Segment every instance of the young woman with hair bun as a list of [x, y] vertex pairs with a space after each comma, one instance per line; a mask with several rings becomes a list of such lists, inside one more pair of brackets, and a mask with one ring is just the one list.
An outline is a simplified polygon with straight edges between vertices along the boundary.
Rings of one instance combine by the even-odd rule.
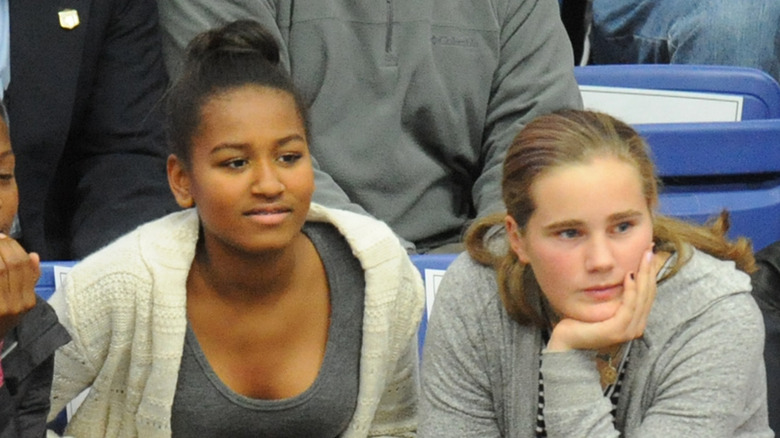
[[52, 299], [74, 340], [57, 354], [53, 392], [54, 412], [90, 385], [89, 394], [70, 422], [67, 432], [75, 436], [204, 437], [322, 437], [413, 436], [416, 429], [418, 360], [416, 334], [424, 302], [421, 278], [389, 227], [373, 219], [312, 204], [313, 176], [305, 109], [287, 73], [279, 66], [279, 50], [273, 38], [255, 21], [237, 21], [201, 34], [190, 43], [184, 72], [167, 95], [167, 135], [172, 150], [167, 167], [170, 186], [183, 211], [144, 225], [78, 264], [70, 274], [65, 288]]

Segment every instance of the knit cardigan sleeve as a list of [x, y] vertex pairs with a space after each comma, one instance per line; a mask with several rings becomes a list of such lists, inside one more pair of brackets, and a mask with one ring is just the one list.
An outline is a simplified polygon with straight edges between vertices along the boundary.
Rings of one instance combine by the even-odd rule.
[[374, 219], [346, 211], [336, 210], [312, 204], [309, 214], [309, 220], [329, 222], [336, 226], [348, 242], [364, 271], [366, 283], [358, 403], [353, 418], [344, 434], [343, 438], [382, 437], [416, 437], [419, 383], [418, 372], [419, 367], [417, 333], [424, 306], [424, 290], [421, 276], [388, 226]]
[[[78, 318], [70, 308], [70, 304], [65, 298], [66, 292], [57, 289], [49, 301], [57, 313], [61, 324], [65, 327], [71, 337], [71, 341], [59, 349], [55, 355], [55, 372], [52, 385], [51, 400], [51, 408], [48, 421], [52, 421], [66, 406], [72, 400], [82, 391], [89, 387], [100, 369], [89, 358], [88, 349], [85, 344], [82, 334], [73, 318]], [[108, 344], [106, 336], [104, 344], [98, 347], [102, 355], [106, 355]]]
[[397, 298], [395, 309], [397, 321], [391, 337], [388, 371], [383, 392], [369, 430], [368, 436], [416, 437], [419, 390], [419, 379], [418, 374], [419, 366], [417, 329], [422, 310], [419, 299], [422, 295], [419, 282], [415, 281], [419, 275], [411, 263], [402, 262], [402, 269], [403, 274], [402, 295]]
[[[125, 292], [129, 290], [141, 290], [148, 282], [126, 272], [103, 275], [98, 279], [89, 278], [74, 270], [69, 276], [64, 290], [55, 292], [51, 300], [62, 324], [72, 337], [71, 342], [60, 348], [55, 355], [55, 371], [52, 386], [50, 420], [84, 390], [91, 387], [87, 402], [83, 403], [70, 425], [81, 422], [75, 420], [79, 417], [87, 431], [110, 430], [110, 424], [117, 424], [116, 413], [125, 411], [121, 407], [128, 399], [127, 394], [135, 388], [128, 378], [132, 379], [129, 369], [138, 361], [133, 359], [133, 345], [139, 343], [136, 338], [139, 333], [133, 329], [138, 316], [134, 312], [137, 299]], [[133, 415], [128, 414], [121, 422], [133, 423]], [[91, 269], [88, 273], [100, 271]]]
[[[197, 234], [197, 215], [191, 211], [183, 211], [145, 225], [80, 262], [69, 274], [63, 290], [57, 290], [50, 300], [61, 322], [71, 335], [71, 342], [59, 349], [55, 355], [55, 367], [51, 398], [52, 405], [51, 418], [84, 389], [90, 388], [86, 398], [68, 424], [67, 433], [76, 436], [127, 436], [162, 437], [170, 435], [169, 417], [186, 324], [186, 313], [183, 286]], [[166, 249], [157, 253], [143, 252], [143, 245], [155, 245]]]

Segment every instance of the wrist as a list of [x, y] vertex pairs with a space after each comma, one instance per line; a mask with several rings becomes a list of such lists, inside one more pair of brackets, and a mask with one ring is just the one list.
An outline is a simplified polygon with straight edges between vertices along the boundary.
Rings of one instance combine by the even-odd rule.
[[546, 350], [552, 352], [565, 352], [573, 349], [565, 343], [553, 338], [551, 338], [546, 347]]
[[546, 349], [551, 352], [565, 352], [570, 350], [575, 349], [571, 344], [570, 340], [566, 337], [566, 331], [560, 324], [556, 324], [551, 333], [550, 338], [546, 346]]

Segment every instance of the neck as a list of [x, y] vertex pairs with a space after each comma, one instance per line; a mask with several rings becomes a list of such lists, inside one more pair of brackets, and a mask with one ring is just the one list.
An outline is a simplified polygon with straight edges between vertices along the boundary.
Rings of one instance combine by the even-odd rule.
[[301, 266], [306, 266], [307, 246], [312, 245], [304, 234], [300, 233], [287, 247], [255, 254], [246, 253], [221, 246], [211, 245], [200, 240], [192, 267], [191, 277], [199, 278], [206, 289], [226, 300], [251, 301], [259, 301], [272, 300], [282, 294], [291, 287]]

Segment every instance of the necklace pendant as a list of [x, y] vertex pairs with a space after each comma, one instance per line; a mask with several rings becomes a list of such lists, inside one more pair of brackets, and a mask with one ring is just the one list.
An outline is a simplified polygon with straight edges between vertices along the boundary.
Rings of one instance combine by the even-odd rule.
[[601, 375], [602, 383], [606, 386], [614, 385], [618, 377], [618, 373], [615, 367], [611, 363], [602, 369]]

